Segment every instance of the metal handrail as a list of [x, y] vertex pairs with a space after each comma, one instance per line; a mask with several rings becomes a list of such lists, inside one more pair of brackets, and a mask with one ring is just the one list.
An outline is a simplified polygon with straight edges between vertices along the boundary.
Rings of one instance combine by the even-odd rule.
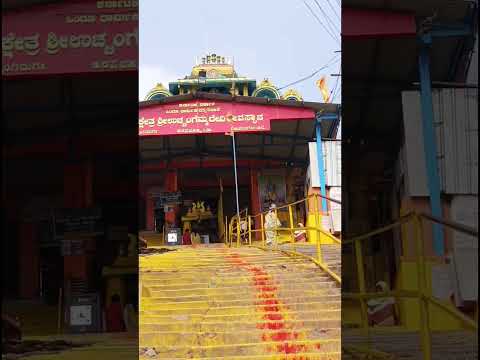
[[[361, 305], [362, 327], [368, 331], [369, 326], [367, 318], [367, 314], [366, 299], [391, 297], [396, 299], [409, 298], [418, 298], [420, 306], [421, 324], [420, 334], [423, 351], [423, 358], [427, 360], [431, 360], [431, 335], [429, 313], [429, 305], [433, 305], [441, 308], [449, 313], [463, 323], [466, 328], [470, 330], [478, 330], [478, 319], [475, 321], [467, 317], [455, 308], [442, 303], [427, 293], [426, 270], [424, 247], [423, 221], [426, 219], [439, 224], [469, 235], [476, 236], [478, 242], [478, 230], [455, 222], [435, 217], [429, 214], [425, 213], [410, 212], [393, 223], [376, 230], [343, 241], [342, 244], [354, 244], [357, 270], [360, 291], [356, 293], [342, 293], [342, 298], [347, 299], [355, 299], [359, 300]], [[411, 221], [413, 221], [416, 229], [416, 236], [417, 254], [416, 258], [417, 264], [417, 277], [419, 281], [418, 291], [396, 291], [380, 293], [367, 293], [366, 289], [363, 265], [364, 264], [362, 251], [361, 242], [379, 234], [384, 233]]]
[[468, 235], [477, 236], [478, 238], [478, 229], [473, 228], [460, 223], [455, 222], [444, 219], [439, 218], [427, 213], [422, 212], [418, 214], [421, 217], [444, 226], [448, 227], [454, 230], [459, 231], [463, 233]]
[[[294, 250], [281, 249], [280, 251], [290, 256], [303, 257], [312, 261], [334, 279], [337, 283], [341, 284], [341, 279], [340, 275], [334, 273], [328, 266], [324, 260], [322, 254], [320, 240], [321, 235], [325, 236], [332, 240], [334, 244], [340, 245], [341, 241], [333, 235], [322, 228], [319, 218], [318, 205], [318, 198], [324, 196], [317, 194], [311, 194], [305, 198], [276, 208], [276, 210], [287, 208], [289, 217], [289, 227], [275, 227], [267, 231], [279, 232], [288, 232], [291, 234], [290, 241]], [[237, 247], [241, 245], [241, 238], [247, 240], [249, 246], [252, 246], [252, 234], [261, 233], [262, 239], [262, 246], [256, 246], [263, 249], [267, 249], [265, 239], [265, 235], [266, 229], [264, 225], [264, 219], [266, 212], [262, 212], [255, 215], [247, 215], [244, 217], [234, 215], [231, 219], [228, 226], [228, 239], [227, 244], [233, 247], [234, 237], [236, 238]], [[298, 204], [306, 202], [313, 197], [314, 201], [315, 226], [298, 227], [293, 225], [293, 214], [292, 207]], [[317, 235], [316, 238], [316, 256], [312, 257], [296, 251], [295, 238], [295, 232], [299, 230], [306, 231], [315, 231]], [[260, 229], [252, 229], [252, 221], [260, 216]], [[240, 229], [242, 222], [247, 224], [247, 230]], [[328, 198], [327, 199], [340, 203], [339, 201]], [[276, 246], [275, 250], [279, 250]]]
[[[368, 332], [368, 315], [366, 303], [366, 299], [391, 297], [397, 299], [418, 299], [420, 306], [421, 324], [420, 333], [424, 359], [431, 360], [431, 334], [429, 314], [429, 306], [436, 306], [446, 311], [464, 324], [467, 329], [472, 330], [478, 329], [478, 320], [475, 321], [467, 317], [456, 308], [444, 304], [428, 294], [426, 276], [427, 268], [424, 251], [425, 241], [423, 231], [423, 221], [428, 220], [469, 235], [478, 237], [478, 230], [455, 222], [435, 217], [426, 213], [419, 213], [412, 211], [403, 216], [393, 223], [372, 231], [341, 241], [337, 239], [336, 243], [351, 244], [355, 245], [356, 264], [360, 291], [356, 293], [342, 293], [342, 298], [359, 300], [361, 304], [362, 325]], [[416, 230], [415, 234], [417, 249], [416, 253], [417, 269], [417, 276], [419, 280], [418, 291], [392, 291], [380, 293], [370, 293], [366, 290], [363, 255], [361, 243], [373, 236], [381, 234], [413, 221]], [[264, 212], [253, 216], [251, 215], [239, 219], [235, 217], [230, 221], [230, 235], [233, 234], [233, 230], [237, 230], [237, 245], [240, 245], [239, 238], [240, 234], [248, 234], [251, 247], [251, 233], [262, 232], [263, 247], [259, 247], [265, 249], [264, 226], [263, 222]], [[340, 277], [334, 273], [323, 263], [319, 246], [319, 236], [317, 236], [317, 254], [318, 260], [307, 255], [294, 251], [279, 250], [288, 255], [309, 258], [341, 284]], [[312, 231], [329, 236], [333, 236], [322, 229], [318, 221], [318, 211], [315, 212], [316, 219], [315, 226], [295, 227], [290, 215], [290, 226], [271, 229], [273, 231], [288, 231], [292, 233], [297, 230]], [[313, 197], [315, 198], [316, 211], [318, 208], [318, 195], [314, 194], [302, 200], [282, 206], [276, 209], [288, 208], [290, 213], [293, 205], [304, 202]], [[251, 229], [251, 219], [260, 216], [261, 222], [260, 229]], [[248, 221], [248, 230], [243, 232], [239, 231], [239, 224], [243, 221]], [[233, 238], [230, 236], [230, 247], [233, 243]], [[370, 348], [369, 352], [375, 351]]]

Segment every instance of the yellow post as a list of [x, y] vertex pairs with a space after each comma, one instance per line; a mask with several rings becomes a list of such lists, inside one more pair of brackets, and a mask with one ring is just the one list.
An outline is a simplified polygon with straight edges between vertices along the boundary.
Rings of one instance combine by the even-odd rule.
[[317, 258], [319, 262], [319, 263], [323, 264], [323, 260], [321, 248], [320, 237], [321, 234], [320, 229], [321, 224], [320, 223], [319, 217], [318, 200], [318, 195], [314, 193], [314, 206], [315, 220], [316, 238]]
[[261, 234], [262, 242], [262, 246], [265, 246], [265, 240], [264, 223], [264, 214], [262, 213], [260, 214], [261, 222]]
[[[278, 232], [277, 228], [278, 228], [276, 224], [275, 227], [275, 232], [274, 243], [275, 249], [278, 249]], [[275, 216], [276, 222], [278, 219], [278, 210], [279, 209], [275, 208]]]
[[240, 242], [241, 230], [240, 221], [240, 217], [238, 217], [237, 220], [237, 247], [240, 247]]
[[228, 244], [228, 219], [229, 218], [225, 217], [224, 230], [224, 240], [225, 244]]
[[431, 337], [429, 325], [429, 313], [426, 284], [426, 268], [424, 254], [423, 231], [422, 220], [418, 215], [414, 215], [414, 219], [416, 251], [418, 288], [420, 296], [419, 300], [421, 325], [421, 341], [423, 353], [423, 360], [431, 360], [432, 355], [431, 350]]
[[230, 248], [232, 245], [232, 224], [230, 223], [228, 223], [228, 242]]
[[252, 243], [251, 228], [251, 217], [249, 214], [248, 219], [248, 235], [249, 245], [253, 244]]
[[293, 215], [292, 206], [290, 205], [288, 206], [289, 216], [289, 221], [291, 234], [293, 251], [295, 251], [295, 239], [294, 228]]
[[[356, 260], [358, 281], [359, 287], [359, 291], [361, 295], [365, 295], [366, 291], [365, 276], [361, 240], [355, 240], [354, 245], [355, 243], [355, 254]], [[360, 301], [361, 309], [361, 313], [362, 327], [368, 330], [368, 318], [367, 307], [365, 299], [361, 297]]]

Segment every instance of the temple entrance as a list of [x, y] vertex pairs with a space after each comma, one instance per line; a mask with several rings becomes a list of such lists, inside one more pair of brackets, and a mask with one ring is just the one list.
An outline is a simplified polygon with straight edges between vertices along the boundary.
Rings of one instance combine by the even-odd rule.
[[[145, 208], [146, 216], [154, 218], [154, 231], [163, 238], [164, 243], [168, 241], [168, 234], [174, 232], [182, 237], [187, 229], [192, 237], [194, 243], [204, 244], [224, 242], [225, 217], [231, 218], [236, 212], [236, 195], [233, 168], [195, 168], [193, 169], [180, 169], [176, 170], [177, 178], [177, 191], [153, 191], [149, 194], [153, 199], [154, 205], [152, 209], [148, 207], [148, 197]], [[239, 205], [241, 210], [251, 212], [251, 198], [252, 198], [249, 173], [248, 169], [240, 168], [238, 172], [239, 184], [238, 188], [239, 194]]]
[[[250, 95], [247, 85], [244, 96], [234, 97], [197, 91], [177, 96], [166, 95], [165, 90], [157, 89], [151, 95], [163, 93], [164, 97], [140, 104], [139, 125], [140, 180], [141, 184], [140, 192], [145, 204], [145, 225], [141, 235], [145, 242], [153, 246], [178, 245], [183, 244], [183, 236], [187, 229], [197, 244], [223, 242], [222, 236], [225, 231], [225, 218], [231, 219], [237, 211], [234, 159], [235, 154], [239, 195], [239, 210], [253, 216], [267, 211], [271, 204], [281, 205], [305, 198], [308, 191], [305, 185], [310, 156], [309, 143], [318, 132], [318, 139], [331, 137], [336, 131], [336, 116], [332, 116], [318, 127], [315, 118], [317, 110], [330, 111], [321, 104], [308, 104], [278, 99], [273, 102]], [[289, 221], [289, 213], [280, 211], [279, 215], [282, 221]], [[191, 244], [186, 233], [185, 244]], [[255, 220], [253, 226], [258, 227], [260, 222]], [[303, 216], [299, 215], [299, 219], [304, 222]]]

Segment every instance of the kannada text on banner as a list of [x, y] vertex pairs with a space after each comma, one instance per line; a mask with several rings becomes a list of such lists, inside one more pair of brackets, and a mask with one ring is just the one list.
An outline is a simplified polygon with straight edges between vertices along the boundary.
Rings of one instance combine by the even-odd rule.
[[138, 1], [94, 1], [90, 0], [34, 7], [20, 11], [7, 12], [2, 15], [2, 76], [11, 76], [45, 74], [80, 73], [106, 71], [133, 71], [137, 70], [138, 46]]
[[192, 134], [225, 133], [232, 132], [257, 132], [270, 130], [270, 121], [274, 113], [272, 108], [261, 106], [253, 106], [245, 104], [233, 104], [225, 102], [194, 101], [190, 102], [163, 105], [144, 109], [140, 111], [139, 122], [139, 136]]

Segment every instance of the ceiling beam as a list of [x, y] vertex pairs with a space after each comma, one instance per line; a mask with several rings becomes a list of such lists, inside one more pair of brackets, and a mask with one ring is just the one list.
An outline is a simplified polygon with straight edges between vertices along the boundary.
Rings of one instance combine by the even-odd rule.
[[[281, 157], [265, 156], [261, 157], [257, 155], [243, 154], [239, 154], [238, 158], [241, 159], [269, 160], [287, 163], [292, 162], [296, 164], [306, 165], [306, 162], [302, 159], [295, 159], [292, 161], [288, 161], [291, 160], [287, 157]], [[222, 156], [230, 158], [233, 154], [231, 152], [213, 151], [209, 151], [209, 155], [213, 155]], [[197, 156], [198, 158], [198, 154], [191, 153], [190, 155], [193, 156]]]

